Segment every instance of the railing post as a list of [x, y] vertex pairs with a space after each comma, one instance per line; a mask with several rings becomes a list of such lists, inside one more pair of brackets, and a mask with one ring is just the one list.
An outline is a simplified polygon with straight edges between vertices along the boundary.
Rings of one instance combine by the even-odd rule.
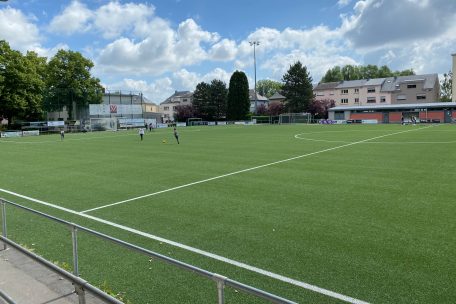
[[213, 278], [214, 282], [215, 280], [217, 284], [218, 298], [218, 304], [224, 304], [224, 291], [225, 281], [227, 278], [218, 274], [214, 274], [212, 278]]
[[81, 285], [75, 285], [75, 292], [78, 296], [78, 298], [79, 304], [86, 304], [85, 291]]
[[72, 236], [73, 254], [73, 273], [75, 276], [79, 276], [78, 263], [78, 247], [77, 234], [77, 230], [76, 226], [72, 225], [71, 228]]
[[[6, 214], [6, 203], [2, 200], [0, 198], [0, 202], [2, 209], [2, 236], [5, 238], [7, 238], [7, 231]], [[5, 250], [7, 249], [7, 245], [4, 241], [3, 243], [3, 249]]]

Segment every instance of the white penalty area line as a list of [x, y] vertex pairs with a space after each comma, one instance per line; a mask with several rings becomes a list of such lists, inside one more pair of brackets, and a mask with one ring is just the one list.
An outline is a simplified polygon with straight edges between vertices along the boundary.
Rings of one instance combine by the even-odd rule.
[[363, 143], [377, 139], [398, 134], [420, 130], [432, 127], [432, 126], [428, 126], [420, 128], [401, 131], [378, 136], [363, 140], [354, 142], [347, 143], [342, 145], [313, 152], [289, 158], [245, 169], [225, 174], [194, 182], [151, 193], [136, 197], [113, 203], [81, 211], [81, 213], [86, 213], [97, 210], [118, 205], [137, 200], [153, 196], [196, 185], [219, 179], [226, 177], [259, 169], [286, 162], [319, 154], [335, 150], [354, 145]]
[[43, 205], [67, 212], [76, 215], [98, 222], [151, 239], [170, 245], [207, 257], [244, 269], [287, 283], [337, 299], [346, 302], [354, 304], [368, 304], [370, 303], [348, 296], [329, 290], [307, 283], [300, 281], [256, 267], [240, 262], [215, 254], [193, 247], [150, 234], [133, 228], [122, 225], [80, 212], [43, 201], [0, 188], [0, 192], [2, 192], [21, 198]]

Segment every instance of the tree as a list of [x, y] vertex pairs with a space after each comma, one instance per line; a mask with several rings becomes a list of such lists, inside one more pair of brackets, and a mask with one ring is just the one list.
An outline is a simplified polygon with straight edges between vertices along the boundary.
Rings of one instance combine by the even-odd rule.
[[287, 98], [287, 102], [286, 107], [288, 112], [303, 112], [307, 111], [309, 104], [313, 98], [313, 93], [312, 78], [307, 70], [306, 66], [303, 66], [299, 61], [294, 64], [290, 66], [289, 70], [287, 72], [283, 77], [282, 81], [284, 82], [283, 89], [283, 95]]
[[0, 41], [0, 112], [0, 116], [8, 118], [10, 124], [16, 119], [31, 119], [35, 120], [41, 118], [43, 113], [42, 108], [42, 94], [44, 87], [44, 68], [46, 63], [46, 59], [42, 57], [38, 57], [36, 53], [29, 51], [25, 57], [18, 51], [12, 50], [6, 41]]
[[272, 116], [277, 116], [283, 113], [284, 113], [285, 108], [283, 103], [275, 101], [276, 102], [271, 102], [268, 107], [268, 114]]
[[268, 115], [268, 110], [265, 104], [260, 104], [257, 108], [257, 110], [255, 114], [260, 116], [267, 115]]
[[230, 80], [228, 92], [227, 115], [227, 119], [232, 120], [242, 120], [246, 118], [249, 112], [250, 107], [249, 92], [249, 87], [247, 78], [244, 72], [239, 71], [235, 71], [231, 77]]
[[336, 66], [328, 70], [320, 82], [322, 83], [342, 81], [355, 80], [363, 79], [380, 78], [392, 77], [397, 76], [404, 76], [415, 75], [413, 69], [408, 69], [401, 71], [396, 71], [394, 72], [386, 65], [379, 67], [375, 65], [359, 66], [347, 65], [342, 67]]
[[83, 57], [79, 52], [59, 50], [55, 56], [49, 61], [47, 68], [47, 76], [46, 80], [47, 90], [45, 98], [45, 106], [48, 111], [62, 110], [65, 105], [71, 119], [73, 118], [73, 108], [83, 107], [89, 104], [96, 104], [102, 102], [102, 87], [99, 79], [91, 76], [90, 72], [94, 65], [92, 61]]
[[310, 103], [308, 111], [312, 114], [315, 118], [324, 119], [328, 118], [328, 110], [336, 105], [334, 100], [328, 100], [324, 99], [326, 100], [314, 100]]
[[185, 121], [189, 118], [195, 117], [195, 111], [193, 105], [178, 105], [177, 107], [176, 105], [175, 116], [176, 121]]
[[282, 83], [276, 81], [265, 79], [267, 80], [259, 80], [257, 83], [257, 92], [261, 95], [269, 98], [270, 97], [275, 93], [282, 90]]
[[444, 73], [444, 77], [441, 82], [441, 88], [440, 101], [443, 102], [451, 102], [452, 100], [452, 93], [453, 95], [452, 88], [452, 75], [453, 75], [451, 71], [447, 72], [449, 73]]
[[220, 80], [214, 79], [210, 85], [210, 90], [211, 98], [210, 102], [213, 106], [214, 111], [213, 112], [213, 116], [217, 121], [226, 117], [227, 103], [227, 97], [228, 91], [224, 82]]
[[193, 97], [194, 114], [199, 117], [200, 117], [205, 120], [207, 120], [209, 115], [211, 111], [210, 106], [211, 93], [211, 89], [209, 84], [204, 82], [200, 82], [202, 83], [197, 84], [196, 88], [194, 92]]

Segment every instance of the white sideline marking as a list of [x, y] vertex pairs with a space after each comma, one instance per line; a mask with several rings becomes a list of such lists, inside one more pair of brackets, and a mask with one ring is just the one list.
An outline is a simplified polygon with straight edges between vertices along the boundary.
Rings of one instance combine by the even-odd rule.
[[342, 145], [318, 151], [309, 153], [302, 155], [257, 166], [233, 172], [210, 178], [186, 184], [167, 189], [152, 193], [109, 204], [81, 211], [81, 213], [85, 213], [109, 207], [133, 201], [152, 196], [184, 188], [203, 183], [222, 178], [266, 167], [302, 158], [311, 156], [322, 153], [327, 152], [346, 147], [385, 137], [408, 132], [420, 130], [427, 128], [432, 127], [432, 126], [428, 126], [416, 129], [412, 129], [378, 136], [360, 141], [352, 142]]
[[259, 268], [240, 262], [190, 246], [173, 241], [157, 236], [129, 227], [112, 222], [93, 216], [89, 215], [70, 209], [49, 203], [23, 195], [4, 189], [0, 188], [0, 192], [2, 192], [40, 204], [60, 210], [86, 218], [117, 228], [142, 236], [147, 238], [152, 239], [195, 253], [235, 266], [284, 282], [334, 298], [353, 304], [370, 304], [364, 301], [335, 292], [310, 284], [290, 278]]

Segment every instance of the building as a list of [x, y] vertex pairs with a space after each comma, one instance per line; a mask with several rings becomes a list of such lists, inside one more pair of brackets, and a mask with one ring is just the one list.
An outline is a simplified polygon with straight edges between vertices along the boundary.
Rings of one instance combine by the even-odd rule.
[[275, 92], [270, 98], [269, 96], [269, 101], [272, 102], [283, 102], [285, 101], [286, 97], [282, 95], [278, 92]]
[[326, 99], [335, 101], [336, 106], [354, 106], [377, 105], [410, 104], [435, 102], [439, 100], [440, 92], [440, 86], [437, 74], [427, 74], [425, 75], [415, 75], [394, 77], [346, 81], [325, 83], [318, 84], [314, 89], [314, 94], [317, 100], [322, 100]]
[[[454, 75], [456, 75], [456, 53], [455, 53], [453, 54], [452, 55], [452, 71], [453, 77], [454, 77], [455, 77]], [[456, 83], [455, 79], [453, 78], [452, 84], [452, 101], [455, 102], [456, 102]]]
[[436, 102], [432, 103], [400, 104], [378, 105], [374, 106], [370, 105], [358, 106], [337, 106], [328, 110], [328, 118], [331, 120], [347, 120], [353, 122], [360, 122], [365, 121], [381, 123], [402, 123], [402, 121], [409, 122], [413, 116], [418, 121], [424, 123], [451, 123], [456, 121], [456, 102]]
[[175, 91], [175, 93], [169, 97], [159, 105], [159, 109], [162, 114], [162, 118], [163, 122], [173, 122], [175, 117], [176, 107], [180, 105], [191, 105], [193, 102], [193, 92], [187, 91]]
[[257, 105], [257, 108], [263, 105], [266, 107], [267, 107], [269, 103], [269, 99], [261, 95], [257, 92], [255, 98], [255, 90], [249, 90], [250, 108], [250, 112], [252, 113], [256, 113], [255, 104]]

